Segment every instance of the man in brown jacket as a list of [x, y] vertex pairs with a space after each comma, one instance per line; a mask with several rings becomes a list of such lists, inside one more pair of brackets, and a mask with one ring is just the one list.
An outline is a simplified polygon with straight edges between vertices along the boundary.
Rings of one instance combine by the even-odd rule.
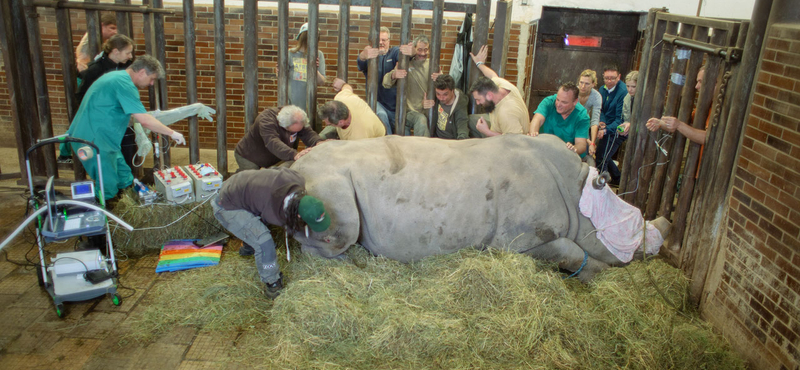
[[306, 150], [300, 152], [296, 150], [301, 139], [307, 148], [313, 147], [323, 140], [310, 128], [308, 116], [300, 107], [288, 105], [281, 108], [269, 108], [260, 113], [249, 130], [236, 146], [234, 155], [240, 171], [245, 170], [255, 170], [272, 166], [282, 161], [287, 162], [296, 160], [307, 152]]

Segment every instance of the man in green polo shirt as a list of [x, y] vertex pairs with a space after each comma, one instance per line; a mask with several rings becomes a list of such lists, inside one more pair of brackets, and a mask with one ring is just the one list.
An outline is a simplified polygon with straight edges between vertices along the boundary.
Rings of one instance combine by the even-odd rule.
[[87, 173], [96, 183], [96, 189], [100, 189], [98, 182], [101, 169], [105, 193], [103, 195], [105, 200], [115, 197], [119, 191], [131, 185], [133, 180], [132, 174], [121, 152], [121, 143], [132, 116], [145, 128], [173, 139], [179, 144], [186, 144], [182, 134], [167, 127], [147, 112], [141, 102], [138, 89], [143, 89], [153, 85], [156, 79], [164, 76], [164, 70], [159, 61], [149, 55], [142, 55], [130, 66], [124, 70], [107, 73], [98, 79], [88, 90], [67, 133], [72, 137], [83, 139], [94, 143], [98, 148], [101, 155], [102, 167], [98, 170], [94, 150], [87, 152], [82, 144], [74, 142], [70, 144], [73, 151], [77, 153]]
[[557, 93], [544, 99], [538, 106], [530, 123], [529, 135], [534, 137], [541, 133], [550, 134], [557, 136], [565, 141], [567, 148], [584, 157], [587, 151], [587, 142], [590, 125], [590, 119], [586, 110], [582, 105], [578, 104], [578, 99], [579, 90], [573, 82], [567, 82], [560, 87]]

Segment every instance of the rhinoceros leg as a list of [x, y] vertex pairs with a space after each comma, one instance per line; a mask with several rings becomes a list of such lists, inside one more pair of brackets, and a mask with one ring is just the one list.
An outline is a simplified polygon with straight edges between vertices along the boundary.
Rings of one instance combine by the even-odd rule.
[[[573, 272], [579, 270], [583, 262], [586, 255], [581, 247], [573, 241], [567, 238], [559, 238], [523, 252], [535, 258], [557, 262], [559, 267]], [[606, 263], [602, 262], [589, 255], [586, 264], [581, 270], [577, 277], [584, 282], [591, 281], [596, 274], [606, 268], [611, 267]]]

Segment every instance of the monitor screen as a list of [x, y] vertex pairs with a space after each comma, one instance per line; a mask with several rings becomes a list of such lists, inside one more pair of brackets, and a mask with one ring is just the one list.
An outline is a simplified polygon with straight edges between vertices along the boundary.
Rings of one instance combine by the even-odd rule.
[[93, 198], [95, 194], [94, 193], [94, 186], [93, 182], [89, 181], [74, 183], [71, 185], [72, 193], [72, 199], [84, 199]]

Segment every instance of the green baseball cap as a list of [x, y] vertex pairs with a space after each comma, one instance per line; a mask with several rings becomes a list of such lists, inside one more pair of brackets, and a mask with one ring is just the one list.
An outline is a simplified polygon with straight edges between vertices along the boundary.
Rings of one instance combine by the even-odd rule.
[[306, 195], [300, 201], [298, 208], [298, 214], [314, 232], [321, 232], [327, 230], [330, 225], [331, 221], [325, 210], [323, 203], [315, 197]]

